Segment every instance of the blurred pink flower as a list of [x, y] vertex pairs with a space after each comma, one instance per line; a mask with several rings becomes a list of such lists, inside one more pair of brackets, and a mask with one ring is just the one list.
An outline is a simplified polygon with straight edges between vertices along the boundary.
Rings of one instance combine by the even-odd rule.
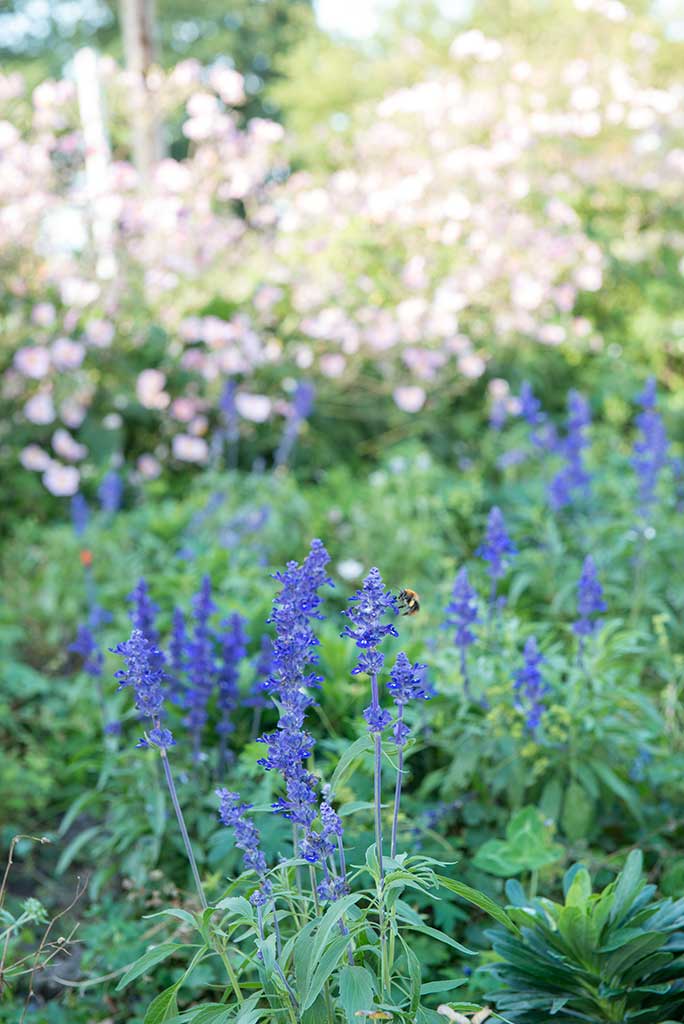
[[396, 387], [392, 395], [397, 406], [403, 411], [409, 413], [415, 413], [421, 410], [426, 400], [426, 392], [421, 386], [407, 386]]
[[136, 394], [140, 404], [149, 409], [163, 410], [169, 406], [170, 396], [163, 390], [166, 382], [166, 375], [159, 370], [150, 368], [142, 371], [138, 376], [136, 384]]
[[40, 379], [46, 376], [50, 368], [50, 355], [48, 350], [41, 346], [27, 346], [20, 349], [15, 353], [14, 360], [14, 365], [18, 371], [27, 377], [34, 379]]
[[42, 479], [44, 485], [49, 492], [56, 496], [72, 496], [77, 492], [80, 482], [80, 473], [74, 466], [66, 466], [53, 460], [46, 470]]
[[236, 395], [235, 402], [236, 408], [241, 417], [256, 423], [262, 423], [268, 420], [271, 413], [272, 405], [271, 400], [265, 395], [240, 392]]
[[70, 462], [80, 461], [86, 457], [88, 453], [88, 448], [74, 439], [68, 431], [63, 428], [58, 428], [54, 433], [52, 437], [52, 446], [57, 455]]
[[82, 363], [85, 353], [83, 345], [68, 338], [64, 337], [59, 337], [52, 345], [51, 350], [53, 363], [58, 370], [64, 371], [78, 368]]
[[32, 314], [32, 321], [37, 325], [43, 327], [49, 327], [54, 324], [56, 317], [56, 313], [54, 305], [48, 302], [42, 302], [33, 307]]
[[93, 319], [88, 322], [85, 329], [85, 335], [88, 342], [96, 348], [106, 348], [110, 346], [114, 338], [115, 330], [114, 326], [110, 321], [101, 319]]
[[172, 443], [172, 450], [174, 457], [181, 461], [196, 463], [204, 463], [208, 460], [209, 450], [207, 442], [202, 438], [193, 436], [186, 434], [179, 434], [174, 436]]
[[152, 455], [147, 453], [140, 456], [137, 461], [137, 466], [138, 470], [143, 477], [147, 479], [155, 479], [161, 475], [162, 467], [158, 459]]
[[49, 454], [37, 444], [30, 444], [20, 451], [20, 460], [23, 466], [28, 470], [41, 472], [47, 469], [51, 462], [51, 458]]
[[35, 424], [41, 425], [45, 425], [53, 422], [55, 418], [55, 410], [52, 398], [47, 392], [39, 392], [28, 400], [24, 406], [24, 414], [29, 421]]

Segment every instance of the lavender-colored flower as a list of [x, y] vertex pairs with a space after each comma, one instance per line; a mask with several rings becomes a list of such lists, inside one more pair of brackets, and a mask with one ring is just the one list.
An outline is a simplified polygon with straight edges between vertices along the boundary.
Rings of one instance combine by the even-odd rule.
[[632, 464], [638, 479], [639, 487], [640, 511], [642, 518], [648, 518], [656, 497], [657, 486], [661, 472], [668, 465], [668, 440], [663, 421], [656, 408], [656, 383], [654, 378], [650, 378], [637, 400], [643, 409], [635, 419], [641, 433], [634, 445]]
[[300, 431], [301, 425], [308, 417], [312, 411], [315, 393], [314, 385], [306, 381], [300, 381], [297, 385], [293, 397], [291, 410], [286, 423], [282, 438], [277, 450], [274, 461], [276, 466], [283, 466], [288, 460]]
[[210, 577], [205, 575], [202, 580], [200, 588], [193, 598], [192, 603], [194, 618], [194, 627], [192, 637], [188, 645], [188, 688], [186, 694], [186, 706], [188, 710], [185, 722], [191, 732], [193, 743], [193, 756], [196, 762], [201, 759], [202, 734], [208, 719], [207, 707], [214, 685], [216, 674], [213, 633], [209, 624], [210, 617], [217, 610], [212, 598]]
[[514, 673], [514, 688], [516, 695], [516, 706], [525, 713], [527, 727], [531, 732], [535, 732], [540, 723], [545, 708], [543, 699], [549, 689], [542, 676], [539, 666], [546, 660], [539, 651], [535, 637], [528, 637], [524, 647], [524, 662], [523, 667]]
[[584, 452], [589, 443], [586, 432], [591, 423], [591, 411], [586, 398], [577, 391], [571, 390], [568, 394], [568, 412], [566, 437], [556, 445], [556, 450], [565, 458], [565, 464], [553, 479], [549, 487], [549, 500], [554, 509], [559, 510], [572, 502], [577, 492], [588, 494], [591, 477], [584, 466]]
[[583, 638], [594, 633], [600, 625], [600, 620], [592, 617], [606, 610], [607, 606], [603, 598], [603, 589], [599, 580], [596, 566], [592, 556], [587, 556], [584, 562], [577, 589], [577, 608], [578, 618], [573, 624], [573, 629], [576, 634]]
[[368, 673], [376, 676], [384, 665], [384, 656], [376, 650], [379, 643], [388, 635], [398, 637], [397, 629], [390, 623], [383, 623], [382, 619], [389, 612], [398, 613], [397, 599], [390, 590], [386, 589], [379, 570], [373, 566], [369, 572], [361, 587], [349, 600], [352, 607], [344, 610], [342, 614], [351, 620], [352, 625], [346, 625], [340, 636], [352, 638], [362, 652], [352, 674]]
[[431, 699], [431, 693], [423, 686], [425, 665], [416, 662], [412, 665], [405, 652], [400, 652], [393, 667], [390, 672], [390, 681], [386, 685], [399, 711], [393, 732], [395, 741], [398, 746], [403, 746], [406, 742], [410, 731], [403, 718], [404, 707], [413, 700], [427, 700]]
[[76, 639], [69, 646], [69, 650], [79, 655], [83, 660], [83, 668], [86, 673], [97, 678], [101, 677], [104, 661], [104, 656], [90, 626], [83, 625], [78, 627]]
[[262, 709], [268, 705], [265, 690], [265, 684], [272, 675], [274, 670], [274, 659], [273, 642], [270, 636], [266, 633], [261, 636], [260, 650], [254, 661], [254, 678], [251, 691], [245, 698], [244, 704], [255, 709]]
[[234, 379], [228, 378], [225, 383], [219, 401], [219, 408], [222, 415], [223, 425], [222, 435], [218, 435], [220, 449], [225, 444], [228, 449], [228, 464], [230, 468], [236, 468], [238, 458], [239, 420], [236, 402], [237, 385]]
[[505, 524], [501, 510], [495, 505], [490, 511], [488, 518], [484, 543], [477, 549], [476, 554], [483, 558], [488, 564], [488, 572], [492, 582], [491, 593], [491, 605], [495, 605], [498, 580], [504, 575], [508, 568], [510, 559], [517, 554], [517, 548], [509, 536]]
[[224, 765], [227, 759], [227, 737], [236, 729], [232, 716], [239, 702], [239, 682], [240, 666], [247, 653], [247, 637], [245, 631], [245, 620], [239, 613], [234, 613], [221, 624], [222, 628], [219, 638], [220, 659], [217, 675], [217, 683], [218, 689], [217, 708], [221, 716], [216, 728], [220, 738], [219, 753], [219, 764]]
[[98, 489], [98, 498], [100, 502], [101, 509], [107, 514], [111, 516], [117, 513], [121, 505], [123, 494], [123, 482], [119, 473], [112, 469], [103, 478]]
[[160, 727], [160, 720], [163, 714], [165, 673], [164, 668], [164, 655], [140, 629], [133, 629], [130, 639], [114, 647], [111, 652], [125, 658], [126, 668], [116, 672], [115, 676], [119, 681], [119, 690], [129, 686], [133, 686], [136, 708], [143, 717], [150, 717], [153, 722], [153, 727], [146, 739], [139, 741], [138, 746], [147, 746], [148, 742], [161, 748], [168, 748], [175, 742], [170, 731]]
[[480, 621], [477, 604], [477, 593], [470, 583], [466, 567], [462, 567], [458, 573], [453, 587], [451, 599], [445, 610], [446, 614], [444, 628], [450, 628], [454, 630], [454, 644], [459, 650], [463, 651], [477, 640], [471, 627]]
[[352, 674], [366, 673], [370, 676], [371, 704], [362, 712], [374, 741], [374, 791], [375, 849], [381, 880], [384, 876], [382, 826], [382, 732], [391, 720], [391, 716], [381, 708], [379, 698], [378, 675], [384, 664], [384, 656], [376, 648], [387, 635], [398, 637], [397, 629], [390, 623], [382, 622], [383, 618], [390, 612], [396, 615], [398, 611], [397, 598], [385, 587], [379, 569], [372, 567], [359, 590], [349, 599], [351, 606], [342, 613], [351, 620], [351, 625], [347, 625], [341, 635], [351, 637], [361, 651], [357, 664], [352, 670]]
[[252, 808], [252, 804], [242, 803], [239, 794], [220, 787], [215, 791], [220, 800], [219, 813], [219, 819], [223, 825], [233, 828], [235, 836], [235, 845], [243, 851], [243, 860], [246, 869], [255, 871], [262, 880], [267, 868], [266, 858], [260, 847], [260, 838], [259, 833], [255, 825], [244, 816]]
[[144, 578], [140, 578], [134, 590], [128, 595], [127, 599], [130, 605], [129, 617], [134, 628], [142, 632], [152, 644], [157, 645], [159, 641], [159, 636], [156, 626], [156, 616], [159, 610], [158, 606], [150, 597], [148, 584]]
[[313, 748], [314, 740], [304, 728], [306, 710], [314, 701], [307, 688], [321, 684], [321, 677], [306, 669], [319, 661], [316, 651], [318, 640], [312, 629], [312, 620], [324, 618], [319, 611], [321, 600], [318, 589], [332, 582], [325, 571], [330, 558], [321, 540], [313, 540], [309, 554], [302, 565], [292, 562], [274, 577], [281, 585], [281, 589], [274, 599], [272, 612], [269, 621], [275, 625], [276, 635], [273, 647], [273, 672], [266, 684], [266, 690], [279, 698], [280, 717], [276, 731], [261, 737], [260, 741], [268, 745], [267, 755], [258, 762], [267, 770], [276, 769], [282, 774], [286, 785], [286, 797], [279, 798], [273, 806], [277, 813], [308, 829], [316, 817], [315, 809], [317, 780], [304, 766]]
[[419, 663], [412, 664], [404, 652], [400, 652], [390, 673], [390, 681], [387, 685], [398, 711], [393, 733], [394, 740], [398, 748], [398, 758], [391, 839], [391, 857], [396, 855], [399, 813], [404, 767], [404, 746], [410, 734], [410, 730], [404, 719], [404, 707], [413, 700], [428, 700], [433, 694], [423, 686], [424, 673], [427, 666]]
[[180, 705], [184, 703], [184, 680], [188, 665], [188, 639], [186, 629], [185, 616], [181, 608], [176, 607], [173, 612], [170, 638], [169, 643], [169, 696], [174, 703]]
[[545, 417], [541, 410], [541, 403], [535, 396], [530, 381], [524, 380], [521, 385], [519, 397], [520, 407], [520, 416], [533, 428], [540, 426], [545, 421]]
[[71, 512], [72, 522], [76, 535], [79, 537], [83, 536], [89, 524], [90, 510], [87, 501], [79, 491], [71, 497]]

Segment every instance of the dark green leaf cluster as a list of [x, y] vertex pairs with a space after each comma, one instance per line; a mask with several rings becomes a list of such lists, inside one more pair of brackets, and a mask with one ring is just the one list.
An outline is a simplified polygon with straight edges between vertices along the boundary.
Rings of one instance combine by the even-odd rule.
[[601, 891], [593, 894], [590, 875], [584, 866], [576, 865], [565, 874], [563, 905], [546, 898], [527, 899], [519, 883], [509, 883], [506, 891], [513, 904], [507, 911], [520, 930], [518, 937], [498, 929], [491, 933], [494, 950], [502, 960], [487, 968], [496, 980], [490, 997], [505, 1016], [509, 1014], [516, 1024], [536, 1024], [551, 1017], [555, 1024], [574, 1024], [580, 1020], [594, 1024], [672, 1024], [684, 1018], [684, 900], [657, 899], [654, 887], [644, 879], [641, 851], [632, 852], [619, 876]]

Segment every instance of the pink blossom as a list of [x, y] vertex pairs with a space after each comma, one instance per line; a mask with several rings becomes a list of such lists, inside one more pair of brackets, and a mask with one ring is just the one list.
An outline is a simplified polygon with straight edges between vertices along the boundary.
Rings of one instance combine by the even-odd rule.
[[72, 496], [78, 491], [80, 482], [80, 473], [74, 466], [66, 466], [56, 461], [52, 461], [46, 470], [42, 478], [43, 484], [49, 492], [56, 496]]
[[50, 354], [48, 350], [41, 346], [27, 346], [20, 349], [15, 353], [14, 360], [14, 364], [17, 370], [25, 376], [34, 379], [40, 379], [46, 376], [50, 368]]
[[174, 457], [181, 461], [196, 463], [204, 463], [208, 460], [209, 450], [207, 442], [202, 438], [193, 436], [186, 434], [179, 434], [174, 436], [172, 443], [172, 450]]
[[256, 423], [262, 423], [268, 420], [271, 413], [272, 404], [270, 399], [266, 396], [261, 394], [253, 394], [245, 392], [238, 392], [235, 399], [236, 408], [241, 417]]
[[58, 428], [54, 433], [52, 437], [52, 446], [56, 454], [62, 458], [70, 462], [81, 461], [88, 455], [88, 448], [84, 445], [77, 442], [68, 431], [62, 428]]
[[93, 319], [88, 322], [85, 328], [85, 333], [87, 341], [96, 348], [108, 348], [111, 344], [114, 338], [115, 331], [114, 326], [110, 321], [101, 319]]
[[78, 368], [82, 363], [85, 353], [83, 345], [68, 338], [64, 337], [59, 337], [53, 344], [51, 350], [53, 363], [58, 370], [64, 371]]
[[49, 454], [37, 444], [30, 444], [20, 451], [20, 460], [23, 466], [28, 470], [42, 472], [47, 469], [51, 462]]
[[148, 453], [139, 456], [137, 462], [137, 468], [141, 475], [146, 479], [156, 479], [161, 475], [162, 467], [158, 459], [152, 455]]
[[397, 406], [403, 411], [409, 413], [415, 413], [421, 410], [426, 400], [427, 395], [425, 391], [421, 386], [408, 386], [396, 387], [392, 395]]
[[169, 395], [163, 390], [166, 382], [166, 375], [161, 371], [151, 368], [142, 371], [138, 376], [136, 384], [136, 394], [139, 401], [145, 408], [161, 410], [168, 407], [170, 400]]
[[41, 425], [45, 425], [54, 421], [55, 417], [55, 410], [53, 400], [49, 393], [43, 392], [39, 392], [28, 400], [24, 406], [24, 414], [29, 421], [35, 424]]
[[54, 324], [56, 317], [56, 311], [54, 305], [48, 302], [40, 302], [33, 308], [32, 315], [32, 319], [35, 324], [42, 327], [49, 327]]

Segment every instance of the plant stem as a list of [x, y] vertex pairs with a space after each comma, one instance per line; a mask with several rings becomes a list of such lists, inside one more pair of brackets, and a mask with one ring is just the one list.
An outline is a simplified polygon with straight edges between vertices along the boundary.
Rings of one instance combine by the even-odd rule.
[[206, 910], [208, 906], [194, 855], [175, 787], [166, 751], [165, 749], [159, 748], [167, 784], [183, 841], [202, 909]]
[[[397, 774], [395, 788], [391, 842], [391, 849], [390, 854], [393, 859], [396, 855], [397, 843], [398, 821], [403, 775], [404, 751], [403, 744], [398, 746]], [[400, 704], [397, 721], [400, 726], [403, 716], [403, 705]]]
[[[379, 875], [381, 887], [384, 880], [382, 831], [381, 809], [382, 793], [382, 739], [380, 731], [373, 733], [375, 753], [374, 762], [374, 788], [376, 853], [379, 869]], [[373, 708], [379, 708], [379, 700], [377, 674], [371, 674], [371, 695]]]

